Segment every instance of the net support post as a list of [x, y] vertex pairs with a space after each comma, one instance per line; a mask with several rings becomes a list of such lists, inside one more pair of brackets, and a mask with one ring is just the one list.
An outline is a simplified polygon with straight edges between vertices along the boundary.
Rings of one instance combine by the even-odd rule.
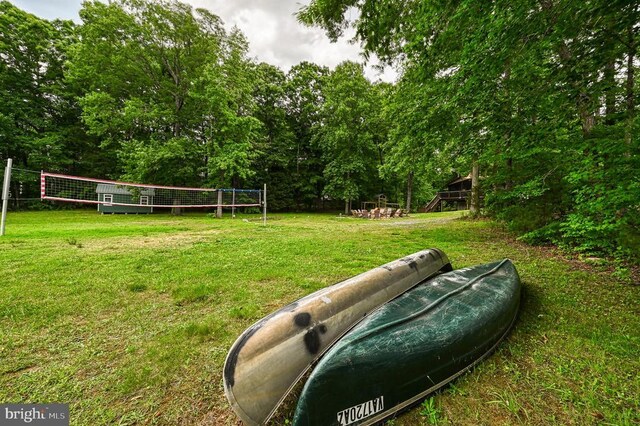
[[235, 188], [233, 188], [232, 191], [232, 218], [235, 218], [235, 198], [236, 200], [235, 193]]
[[264, 184], [263, 195], [263, 225], [266, 226], [267, 216], [267, 186], [268, 185]]
[[7, 165], [5, 171], [2, 193], [2, 213], [0, 221], [0, 236], [5, 235], [5, 230], [6, 218], [8, 207], [10, 184], [12, 165], [12, 160], [10, 157], [7, 161]]
[[223, 195], [223, 191], [219, 189], [217, 195], [217, 206], [216, 217], [218, 218], [222, 218], [222, 207]]
[[41, 200], [44, 200], [46, 195], [46, 177], [43, 170], [41, 170], [40, 177], [40, 184], [41, 182], [40, 192]]

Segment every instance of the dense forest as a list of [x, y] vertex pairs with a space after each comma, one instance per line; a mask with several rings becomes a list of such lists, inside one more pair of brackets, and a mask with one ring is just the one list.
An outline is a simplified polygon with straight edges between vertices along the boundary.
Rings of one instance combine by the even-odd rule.
[[500, 219], [527, 242], [556, 244], [592, 255], [612, 255], [637, 262], [640, 251], [640, 174], [638, 96], [636, 86], [640, 24], [640, 8], [637, 2], [609, 0], [580, 1], [532, 0], [478, 2], [474, 1], [313, 0], [297, 16], [302, 23], [324, 27], [329, 37], [338, 38], [352, 25], [366, 55], [373, 54], [402, 71], [398, 83], [369, 82], [360, 63], [344, 62], [332, 70], [304, 61], [286, 72], [248, 57], [248, 41], [238, 29], [227, 30], [216, 14], [175, 1], [117, 0], [84, 2], [80, 13], [81, 23], [42, 20], [4, 1], [0, 3], [0, 160], [13, 157], [16, 167], [148, 183], [196, 186], [256, 188], [267, 182], [270, 189], [270, 206], [276, 210], [312, 210], [334, 201], [346, 209], [379, 193], [415, 208], [425, 204], [450, 178], [471, 173], [475, 185], [471, 202], [473, 210]]

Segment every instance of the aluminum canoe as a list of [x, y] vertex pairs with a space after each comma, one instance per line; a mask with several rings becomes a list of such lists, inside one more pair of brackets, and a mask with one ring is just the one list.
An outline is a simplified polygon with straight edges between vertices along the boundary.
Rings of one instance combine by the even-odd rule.
[[499, 262], [458, 270], [437, 276], [412, 289], [378, 309], [357, 325], [327, 352], [313, 370], [302, 391], [294, 416], [293, 426], [327, 426], [370, 425], [380, 421], [418, 401], [468, 370], [490, 353], [507, 334], [514, 322], [519, 308], [521, 285], [516, 269], [510, 261], [506, 259]]
[[250, 327], [238, 337], [227, 355], [223, 371], [225, 393], [233, 409], [245, 425], [260, 425], [266, 423], [299, 379], [320, 356], [350, 329], [372, 311], [438, 272], [452, 270], [447, 255], [437, 249], [428, 249], [391, 262], [311, 294], [267, 316]]

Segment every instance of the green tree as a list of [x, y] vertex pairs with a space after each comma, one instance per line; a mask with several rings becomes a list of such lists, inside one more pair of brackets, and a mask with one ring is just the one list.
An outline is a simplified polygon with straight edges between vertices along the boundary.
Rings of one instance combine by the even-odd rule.
[[456, 150], [457, 145], [452, 144], [448, 134], [445, 130], [450, 128], [449, 122], [454, 118], [450, 107], [438, 101], [438, 93], [431, 85], [417, 84], [412, 74], [417, 69], [407, 69], [389, 97], [385, 111], [385, 120], [389, 128], [389, 134], [384, 146], [385, 163], [382, 170], [384, 176], [396, 176], [406, 185], [405, 206], [409, 210], [414, 205], [424, 205], [428, 203], [439, 188], [445, 184], [447, 180], [456, 175], [468, 173], [468, 163], [463, 155], [454, 155], [450, 150]]
[[315, 137], [321, 147], [326, 165], [324, 171], [326, 185], [325, 192], [329, 196], [345, 200], [345, 214], [350, 213], [351, 201], [364, 194], [368, 184], [377, 178], [376, 146], [370, 121], [375, 107], [371, 84], [364, 76], [362, 65], [352, 62], [342, 62], [329, 76], [324, 92], [325, 100], [322, 110], [322, 120], [316, 128]]
[[307, 62], [303, 62], [292, 67], [288, 74], [285, 87], [286, 101], [284, 107], [287, 113], [287, 119], [294, 136], [294, 163], [290, 173], [293, 177], [292, 186], [296, 209], [311, 209], [317, 201], [322, 199], [324, 184], [324, 178], [323, 173], [325, 166], [320, 145], [316, 143], [313, 137], [315, 129], [320, 125], [322, 108], [324, 103], [324, 91], [329, 73], [328, 68]]
[[239, 30], [234, 28], [223, 47], [221, 63], [212, 63], [205, 70], [202, 80], [204, 89], [202, 102], [206, 112], [206, 129], [204, 133], [205, 139], [207, 165], [206, 170], [210, 181], [217, 186], [238, 186], [255, 174], [255, 161], [263, 152], [262, 122], [254, 116], [257, 102], [253, 96], [255, 67], [247, 60], [248, 44], [244, 36]]
[[64, 66], [70, 44], [75, 40], [75, 25], [70, 21], [46, 21], [19, 9], [5, 0], [0, 5], [0, 102], [0, 154], [2, 158], [13, 157], [15, 166], [24, 168], [71, 171], [86, 170], [91, 167], [86, 157], [96, 159], [91, 155], [92, 147], [80, 124], [74, 90], [64, 79]]
[[83, 119], [90, 133], [101, 138], [103, 148], [116, 147], [123, 177], [137, 181], [185, 185], [197, 185], [207, 182], [221, 185], [235, 176], [246, 177], [251, 157], [248, 141], [256, 125], [245, 122], [250, 114], [247, 107], [249, 89], [246, 84], [246, 42], [238, 31], [226, 34], [218, 17], [203, 9], [194, 10], [191, 6], [175, 1], [119, 0], [107, 4], [97, 1], [84, 3], [80, 15], [84, 23], [80, 28], [80, 41], [74, 46], [68, 78], [87, 90], [80, 100]]
[[256, 105], [254, 117], [262, 123], [262, 154], [256, 162], [256, 179], [252, 186], [260, 188], [264, 182], [268, 185], [271, 200], [269, 209], [278, 210], [295, 208], [294, 191], [295, 180], [296, 176], [293, 172], [295, 168], [295, 136], [290, 127], [285, 106], [287, 102], [286, 93], [286, 74], [277, 67], [264, 63], [259, 63], [254, 70], [254, 88], [253, 95]]

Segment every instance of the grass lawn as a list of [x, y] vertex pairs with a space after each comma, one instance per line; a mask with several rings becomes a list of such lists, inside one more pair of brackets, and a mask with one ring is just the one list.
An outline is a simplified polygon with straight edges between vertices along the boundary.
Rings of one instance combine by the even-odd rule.
[[[572, 425], [631, 425], [640, 423], [640, 287], [618, 281], [606, 270], [563, 258], [547, 248], [533, 248], [514, 241], [493, 222], [458, 220], [459, 213], [441, 213], [378, 221], [303, 214], [279, 215], [264, 228], [256, 217], [212, 219], [205, 214], [133, 216], [101, 216], [92, 211], [9, 213], [6, 236], [0, 239], [0, 402], [62, 402], [70, 404], [72, 425], [131, 424], [193, 424], [234, 425], [238, 423], [224, 396], [221, 371], [228, 348], [244, 329], [263, 316], [308, 293], [423, 248], [437, 247], [446, 252], [456, 268], [510, 257], [520, 272], [525, 292], [523, 309], [512, 333], [487, 360], [424, 403], [388, 422], [395, 425], [440, 424], [465, 425], [553, 424]], [[285, 407], [273, 424], [283, 424], [293, 413]]]

